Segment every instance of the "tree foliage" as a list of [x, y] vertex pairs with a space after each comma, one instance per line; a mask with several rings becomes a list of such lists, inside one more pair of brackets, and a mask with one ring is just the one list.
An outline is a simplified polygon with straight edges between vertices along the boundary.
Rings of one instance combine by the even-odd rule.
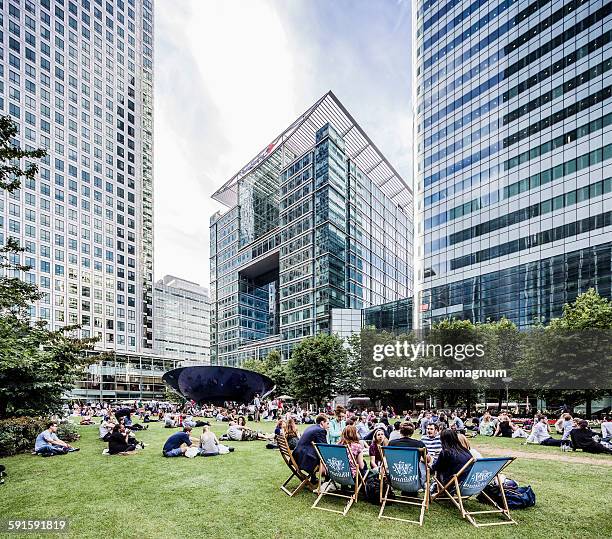
[[341, 338], [335, 335], [320, 334], [304, 339], [293, 349], [290, 360], [287, 365], [287, 372], [291, 385], [291, 391], [294, 397], [302, 401], [313, 402], [318, 406], [342, 391], [345, 387], [347, 369], [348, 353]]
[[275, 395], [281, 395], [287, 393], [290, 389], [287, 377], [287, 369], [286, 364], [283, 364], [281, 355], [278, 350], [271, 350], [265, 358], [261, 359], [256, 359], [252, 358], [245, 361], [241, 368], [243, 368], [257, 372], [270, 378], [275, 383]]
[[[58, 331], [49, 330], [45, 321], [32, 321], [29, 307], [43, 297], [36, 286], [21, 280], [20, 275], [31, 268], [20, 264], [22, 249], [15, 238], [9, 237], [5, 246], [0, 249], [0, 418], [23, 415], [43, 415], [57, 410], [61, 404], [63, 394], [73, 387], [74, 382], [85, 366], [94, 360], [86, 357], [84, 351], [92, 348], [95, 339], [73, 339], [70, 334], [79, 326], [68, 326]], [[38, 170], [36, 164], [30, 163], [24, 168], [20, 167], [19, 160], [39, 158], [45, 155], [44, 150], [21, 150], [15, 143], [16, 127], [8, 116], [1, 116], [0, 121], [0, 188], [10, 192], [19, 189], [21, 178], [33, 178]]]

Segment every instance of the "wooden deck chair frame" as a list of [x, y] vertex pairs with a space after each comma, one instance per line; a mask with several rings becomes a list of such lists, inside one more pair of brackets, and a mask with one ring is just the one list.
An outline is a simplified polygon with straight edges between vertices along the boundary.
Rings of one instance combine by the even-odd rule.
[[[426, 448], [417, 448], [425, 465], [425, 486], [423, 498], [416, 496], [406, 496], [396, 493], [394, 498], [389, 498], [389, 494], [391, 487], [389, 482], [384, 489], [384, 479], [387, 474], [386, 472], [385, 447], [382, 447], [383, 463], [380, 468], [380, 498], [381, 508], [379, 512], [378, 519], [382, 518], [417, 524], [421, 526], [423, 525], [425, 510], [429, 508], [430, 498], [430, 471], [427, 462], [427, 452]], [[408, 505], [420, 506], [419, 520], [413, 520], [383, 515], [386, 504], [390, 502]]]
[[[346, 446], [346, 453], [350, 463], [354, 464], [356, 471], [354, 483], [354, 489], [351, 495], [343, 494], [336, 492], [327, 492], [322, 486], [323, 470], [325, 467], [325, 462], [315, 442], [312, 443], [320, 460], [318, 472], [318, 489], [315, 491], [318, 495], [311, 508], [317, 509], [340, 514], [345, 517], [353, 504], [357, 502], [359, 492], [365, 483], [365, 476], [362, 476], [361, 472], [354, 457]], [[317, 506], [324, 496], [332, 496], [347, 499], [346, 503], [343, 510], [339, 510]], [[330, 481], [337, 487], [335, 482], [332, 480]], [[331, 444], [323, 444], [326, 445], [333, 445]]]
[[[276, 435], [276, 440], [279, 450], [284, 461], [290, 469], [291, 474], [285, 482], [280, 487], [282, 491], [290, 497], [294, 496], [297, 494], [305, 487], [312, 491], [314, 487], [311, 482], [309, 475], [301, 471], [294, 458], [290, 449], [286, 438], [284, 434]], [[289, 490], [287, 486], [295, 477], [301, 482], [293, 490]]]
[[[517, 524], [510, 514], [504, 489], [500, 488], [502, 500], [501, 506], [483, 491], [481, 491], [482, 495], [496, 508], [492, 510], [467, 511], [463, 502], [473, 496], [465, 496], [461, 494], [459, 477], [478, 459], [471, 458], [444, 486], [434, 475], [434, 479], [438, 489], [437, 493], [433, 495], [432, 500], [437, 501], [443, 500], [446, 501], [450, 500], [460, 511], [462, 516], [475, 527], [484, 527], [511, 524]], [[499, 514], [503, 516], [505, 520], [494, 522], [479, 523], [474, 516], [482, 514]], [[503, 484], [500, 474], [506, 467], [516, 459], [516, 457], [507, 457], [507, 463], [500, 469], [493, 478], [497, 479], [499, 486]], [[454, 486], [454, 495], [449, 489]], [[489, 484], [494, 480], [492, 479]]]

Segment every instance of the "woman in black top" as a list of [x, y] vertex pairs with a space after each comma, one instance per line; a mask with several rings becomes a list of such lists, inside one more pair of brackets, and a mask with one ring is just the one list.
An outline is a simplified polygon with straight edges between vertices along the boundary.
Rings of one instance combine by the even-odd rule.
[[499, 419], [496, 430], [494, 436], [508, 437], [512, 437], [513, 430], [513, 425], [511, 424], [510, 417], [506, 414], [500, 414]]
[[[440, 482], [444, 485], [450, 480], [452, 476], [460, 470], [472, 457], [471, 453], [461, 445], [456, 432], [451, 429], [444, 429], [440, 435], [440, 440], [442, 449], [437, 459], [431, 467], [432, 472], [436, 473]], [[467, 471], [467, 469], [459, 479], [461, 481]]]
[[108, 441], [108, 450], [111, 455], [128, 452], [135, 451], [136, 447], [135, 443], [129, 443], [129, 437], [129, 433], [122, 424], [115, 425], [115, 426], [111, 435]]

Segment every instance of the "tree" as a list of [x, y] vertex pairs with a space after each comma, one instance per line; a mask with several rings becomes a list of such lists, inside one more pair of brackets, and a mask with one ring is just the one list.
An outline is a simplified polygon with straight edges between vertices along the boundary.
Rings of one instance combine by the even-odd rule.
[[[44, 321], [32, 321], [29, 307], [42, 297], [36, 286], [21, 280], [18, 276], [31, 268], [20, 263], [22, 249], [15, 238], [9, 237], [5, 246], [0, 249], [0, 418], [16, 415], [43, 415], [57, 410], [61, 406], [63, 394], [73, 387], [77, 377], [94, 358], [88, 358], [83, 352], [91, 348], [96, 339], [76, 339], [69, 336], [79, 326], [68, 326], [58, 331], [49, 330]], [[21, 150], [14, 139], [17, 132], [16, 126], [8, 116], [0, 116], [0, 188], [12, 193], [21, 187], [21, 178], [33, 179], [37, 171], [36, 163], [28, 163], [24, 169], [20, 167], [19, 160], [40, 158], [45, 155], [45, 150]]]
[[585, 401], [587, 418], [591, 416], [592, 400], [606, 394], [612, 387], [611, 372], [609, 366], [609, 359], [612, 355], [612, 302], [601, 297], [595, 290], [591, 289], [577, 297], [575, 301], [564, 305], [562, 317], [552, 320], [548, 326], [536, 326], [526, 337], [525, 353], [517, 367], [517, 371], [531, 390], [549, 402], [554, 399], [560, 400], [564, 405], [570, 408]]
[[275, 383], [275, 394], [281, 395], [289, 392], [289, 385], [287, 377], [287, 370], [286, 365], [282, 363], [281, 353], [277, 350], [271, 350], [265, 358], [261, 360], [252, 358], [247, 360], [243, 363], [242, 368], [257, 372], [270, 378]]
[[318, 335], [304, 339], [294, 348], [287, 366], [287, 372], [291, 385], [293, 396], [300, 400], [308, 402], [314, 401], [318, 408], [327, 400], [336, 395], [343, 386], [343, 377], [347, 369], [347, 351], [341, 338], [335, 335], [319, 334]]

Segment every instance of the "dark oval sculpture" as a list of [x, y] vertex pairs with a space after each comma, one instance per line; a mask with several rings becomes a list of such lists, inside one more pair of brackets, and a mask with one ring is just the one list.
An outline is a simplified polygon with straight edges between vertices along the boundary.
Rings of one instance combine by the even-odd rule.
[[164, 382], [177, 391], [187, 399], [192, 400], [199, 404], [209, 403], [217, 405], [222, 405], [227, 401], [250, 404], [257, 393], [262, 397], [274, 390], [274, 384], [271, 379], [256, 372], [238, 368], [217, 366], [193, 366], [174, 369], [165, 373], [162, 378]]

